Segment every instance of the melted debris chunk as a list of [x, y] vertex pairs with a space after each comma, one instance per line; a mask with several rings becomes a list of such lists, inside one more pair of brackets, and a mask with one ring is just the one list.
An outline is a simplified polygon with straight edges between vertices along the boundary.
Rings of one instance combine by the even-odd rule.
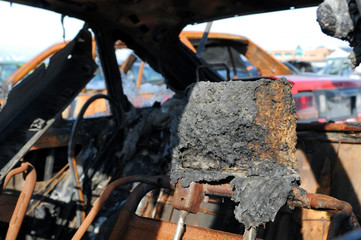
[[286, 79], [273, 80], [266, 79], [249, 82], [237, 81], [213, 83], [207, 82], [200, 82], [194, 85], [189, 96], [189, 100], [181, 115], [175, 118], [171, 130], [171, 145], [173, 147], [171, 180], [175, 184], [179, 178], [183, 178], [182, 185], [187, 186], [191, 182], [208, 181], [213, 182], [233, 176], [232, 185], [234, 189], [233, 201], [240, 203], [235, 211], [236, 217], [239, 221], [247, 226], [257, 226], [268, 221], [273, 220], [280, 207], [285, 204], [288, 195], [299, 179], [295, 155], [296, 133], [296, 108], [290, 91], [291, 86]]

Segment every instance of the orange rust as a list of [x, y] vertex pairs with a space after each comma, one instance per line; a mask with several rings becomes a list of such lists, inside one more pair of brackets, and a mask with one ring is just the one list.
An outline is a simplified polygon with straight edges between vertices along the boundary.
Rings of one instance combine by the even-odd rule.
[[233, 188], [229, 185], [231, 184], [210, 185], [212, 184], [203, 184], [203, 191], [207, 194], [213, 195], [217, 196], [230, 197], [233, 195]]
[[[217, 196], [228, 197], [232, 197], [233, 193], [233, 190], [229, 183], [224, 184], [220, 184], [216, 185], [212, 184], [202, 183], [203, 184], [197, 183], [198, 184], [197, 187], [200, 185], [202, 186], [202, 191], [206, 194]], [[171, 185], [172, 189], [176, 189], [178, 185], [178, 184], [175, 186]]]
[[137, 89], [140, 89], [142, 81], [144, 68], [145, 64], [144, 61], [141, 61], [140, 68], [138, 70], [137, 82], [136, 85]]
[[140, 209], [139, 215], [145, 217], [152, 217], [152, 214], [155, 207], [154, 198], [155, 200], [155, 192], [153, 191], [151, 192], [145, 196], [146, 198], [146, 200], [143, 205], [141, 211]]
[[[121, 239], [125, 240], [142, 239], [164, 240], [168, 240], [173, 238], [176, 229], [176, 225], [175, 223], [139, 217], [134, 214], [131, 218], [128, 224], [128, 231]], [[209, 229], [188, 225], [186, 225], [185, 231], [183, 237], [182, 235], [182, 240], [239, 240], [243, 239], [243, 236], [236, 234], [225, 232]]]
[[70, 136], [70, 132], [66, 131], [60, 129], [50, 128], [45, 133], [35, 144], [30, 150], [36, 150], [40, 149], [49, 148], [64, 147], [68, 145], [69, 138]]
[[20, 167], [17, 168], [10, 171], [5, 178], [3, 188], [5, 188], [9, 181], [13, 176], [24, 172], [26, 173], [25, 182], [23, 189], [19, 197], [10, 221], [8, 230], [5, 240], [15, 240], [19, 232], [21, 225], [26, 213], [27, 208], [31, 199], [35, 187], [36, 181], [36, 172], [33, 166], [29, 163], [23, 162]]
[[342, 201], [339, 200], [333, 197], [325, 195], [312, 193], [307, 193], [306, 198], [310, 199], [310, 208], [317, 209], [342, 210], [345, 209], [350, 213], [350, 216], [352, 212], [352, 208], [350, 204], [346, 202]]
[[[69, 172], [69, 168], [68, 170], [69, 165], [67, 163], [63, 168], [48, 181], [43, 184], [35, 193], [37, 195], [47, 196], [57, 185]], [[42, 200], [36, 200], [38, 201], [33, 203], [31, 208], [27, 211], [27, 215], [31, 213], [36, 207], [40, 205], [41, 201]]]
[[161, 181], [164, 185], [169, 184], [169, 177], [161, 176], [155, 176], [151, 177], [147, 176], [138, 175], [136, 176], [131, 176], [120, 179], [117, 180], [111, 183], [106, 187], [105, 188], [103, 192], [94, 204], [93, 208], [91, 210], [88, 214], [75, 234], [72, 239], [74, 240], [81, 239], [88, 228], [100, 210], [100, 209], [105, 202], [108, 198], [113, 190], [118, 187], [129, 183], [136, 182], [142, 182], [154, 184], [159, 184]]
[[341, 228], [342, 224], [351, 230], [354, 229], [361, 228], [354, 214], [353, 213], [352, 206], [348, 203], [326, 195], [321, 194], [309, 193], [305, 195], [300, 194], [299, 189], [295, 188], [293, 189], [294, 195], [294, 200], [291, 200], [290, 206], [295, 206], [312, 209], [321, 210], [326, 210], [330, 211], [336, 210], [340, 212], [334, 216], [330, 224], [328, 231], [327, 239], [331, 239], [335, 237], [338, 233], [340, 228]]
[[246, 53], [244, 54], [247, 59], [260, 71], [261, 76], [283, 75], [287, 75], [292, 74], [292, 72], [289, 68], [269, 54], [264, 50], [254, 43], [252, 41], [248, 40], [248, 45]]
[[[247, 46], [245, 54], [243, 53], [250, 63], [256, 67], [260, 72], [261, 76], [285, 75], [292, 74], [292, 71], [285, 65], [276, 59], [256, 44], [247, 38], [241, 36], [229, 34], [221, 33], [210, 32], [207, 39], [224, 39], [238, 41], [242, 44], [244, 44]], [[203, 32], [187, 31], [183, 31], [181, 34], [184, 38], [189, 40], [194, 39], [201, 39], [203, 35]], [[188, 46], [187, 42], [182, 42], [184, 43]]]
[[[111, 235], [109, 239], [134, 239], [138, 238], [143, 239], [172, 239], [175, 233], [176, 227], [176, 223], [170, 223], [171, 228], [168, 227], [164, 229], [151, 223], [160, 223], [169, 224], [166, 222], [145, 218], [138, 218], [140, 219], [144, 219], [144, 223], [147, 227], [149, 224], [149, 232], [146, 228], [146, 231], [137, 231], [142, 228], [142, 224], [132, 220], [139, 217], [134, 214], [137, 208], [139, 203], [147, 192], [151, 191], [153, 189], [157, 186], [144, 184], [139, 184], [134, 190], [128, 198], [122, 210], [114, 227]], [[239, 235], [226, 233], [224, 232], [200, 228], [196, 228], [197, 232], [192, 232], [193, 226], [187, 225], [185, 229], [185, 233], [190, 235], [183, 235], [182, 239], [234, 239], [231, 237], [237, 237], [236, 239], [242, 236]], [[136, 228], [133, 232], [132, 224]], [[170, 187], [165, 185], [164, 185], [161, 187]]]
[[131, 54], [130, 54], [126, 60], [125, 59], [124, 63], [118, 68], [125, 73], [126, 73], [130, 70], [132, 66], [136, 61], [137, 59], [135, 55]]
[[197, 51], [189, 40], [186, 36], [185, 32], [181, 32], [179, 36], [180, 41], [184, 44], [195, 53], [197, 53]]
[[73, 164], [71, 165], [73, 166], [69, 165], [75, 169], [75, 170], [73, 174], [75, 178], [76, 184], [73, 185], [76, 185], [76, 190], [78, 191], [78, 195], [79, 199], [76, 199], [80, 201], [81, 211], [81, 222], [84, 221], [85, 217], [86, 217], [85, 208], [85, 204], [84, 197], [81, 184], [78, 173], [77, 169], [77, 165], [76, 158], [73, 156], [71, 156], [71, 163], [68, 164]]
[[184, 210], [191, 213], [196, 213], [199, 211], [200, 205], [204, 198], [203, 186], [199, 183], [192, 182], [189, 187], [185, 188], [184, 189], [181, 185], [181, 180], [178, 180], [173, 197], [173, 207], [179, 210]]
[[285, 82], [277, 80], [270, 80], [269, 84], [264, 84], [258, 87], [256, 91], [256, 103], [258, 112], [255, 121], [262, 127], [267, 127], [268, 131], [265, 141], [267, 149], [263, 149], [259, 144], [251, 142], [248, 145], [257, 151], [260, 159], [274, 159], [276, 164], [281, 164], [292, 167], [294, 169], [298, 169], [297, 162], [295, 156], [295, 148], [297, 139], [296, 132], [296, 115], [294, 111], [294, 101], [290, 92], [291, 86], [287, 85]]
[[161, 219], [164, 209], [165, 205], [169, 203], [170, 194], [169, 190], [165, 189], [161, 194], [162, 194], [157, 202], [155, 215], [154, 218], [159, 220], [160, 219]]

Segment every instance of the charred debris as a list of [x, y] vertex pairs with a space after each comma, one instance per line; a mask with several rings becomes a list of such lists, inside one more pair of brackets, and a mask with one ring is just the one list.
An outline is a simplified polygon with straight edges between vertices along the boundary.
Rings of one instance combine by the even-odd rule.
[[[359, 180], [356, 161], [360, 150], [359, 125], [337, 124], [297, 124], [290, 83], [285, 79], [256, 78], [246, 81], [224, 81], [212, 68], [206, 68], [201, 75], [197, 75], [198, 66], [207, 64], [188, 50], [177, 40], [180, 29], [189, 23], [254, 12], [285, 9], [290, 7], [289, 1], [278, 1], [273, 4], [261, 1], [246, 4], [239, 1], [207, 1], [190, 1], [182, 3], [163, 1], [87, 2], [72, 1], [30, 1], [26, 4], [60, 12], [83, 19], [88, 23], [68, 46], [52, 57], [48, 67], [42, 65], [13, 89], [6, 97], [6, 102], [0, 111], [0, 177], [3, 187], [0, 203], [0, 236], [9, 239], [183, 239], [316, 239], [330, 239], [359, 228], [358, 220], [361, 216], [359, 197], [361, 193], [352, 186]], [[113, 47], [116, 39], [121, 39], [140, 56], [166, 77], [169, 86], [177, 93], [165, 103], [142, 109], [134, 108], [124, 96]], [[92, 57], [90, 28], [94, 31], [107, 84], [107, 95], [94, 95], [84, 105], [77, 119], [69, 120], [61, 118], [61, 112], [76, 96], [93, 76], [97, 66]], [[319, 20], [328, 33], [350, 40], [355, 47], [356, 56], [359, 43], [355, 26], [358, 2], [348, 1], [349, 15], [337, 12], [332, 1], [326, 1], [319, 11]], [[82, 119], [85, 109], [97, 99], [105, 99], [109, 104], [112, 116]], [[295, 6], [308, 6], [316, 3], [304, 0], [295, 2]], [[339, 36], [341, 24], [350, 34]], [[345, 26], [339, 15], [352, 19]]]

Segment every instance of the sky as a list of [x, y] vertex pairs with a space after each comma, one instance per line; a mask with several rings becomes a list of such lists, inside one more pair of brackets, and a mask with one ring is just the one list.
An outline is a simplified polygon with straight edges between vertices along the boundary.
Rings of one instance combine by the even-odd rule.
[[[308, 8], [245, 16], [216, 21], [212, 25], [211, 31], [236, 34], [247, 37], [263, 48], [269, 51], [274, 50], [292, 50], [299, 46], [306, 50], [324, 46], [335, 50], [339, 46], [349, 46], [346, 42], [327, 36], [321, 32], [320, 28], [316, 20], [316, 7]], [[61, 22], [61, 15], [43, 10], [14, 4], [11, 7], [9, 3], [0, 0], [0, 61], [10, 60], [21, 61], [27, 60], [54, 44], [64, 40], [63, 35], [63, 26]], [[72, 39], [83, 25], [83, 22], [66, 16], [64, 20], [65, 39]], [[185, 30], [198, 30], [203, 31], [205, 28], [205, 24], [187, 26]]]
[[[61, 16], [62, 15], [40, 9], [14, 4], [11, 7], [9, 3], [0, 0], [0, 61], [12, 60], [19, 61], [24, 61], [38, 54], [52, 45], [63, 41], [63, 26], [61, 22]], [[65, 39], [72, 39], [82, 27], [84, 23], [81, 21], [73, 18], [65, 17], [64, 19]]]
[[[245, 36], [268, 51], [275, 50], [294, 50], [298, 45], [305, 49], [313, 49], [322, 46], [332, 48], [336, 48], [339, 46], [348, 46], [348, 43], [326, 35], [322, 32], [316, 19], [316, 13], [317, 7], [309, 7], [311, 8], [306, 8], [266, 13], [231, 18], [213, 22], [211, 31], [235, 34]], [[185, 29], [192, 30], [204, 30], [206, 25], [207, 24], [190, 25]]]

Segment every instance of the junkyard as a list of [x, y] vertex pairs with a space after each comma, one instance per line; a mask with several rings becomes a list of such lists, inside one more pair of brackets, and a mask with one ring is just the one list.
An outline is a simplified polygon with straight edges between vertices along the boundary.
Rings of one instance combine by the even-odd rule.
[[[231, 1], [227, 0], [152, 1], [146, 0], [109, 1], [79, 0], [1, 0], [11, 6], [15, 4], [59, 14], [63, 30], [63, 40], [56, 39], [52, 45], [45, 45], [28, 59], [19, 61], [3, 57], [0, 49], [0, 208], [0, 239], [148, 239], [152, 240], [221, 239], [269, 240], [298, 239], [361, 239], [361, 163], [361, 74], [356, 70], [361, 61], [360, 0]], [[325, 64], [324, 69], [316, 74], [316, 66], [304, 60], [307, 56], [316, 58], [316, 51], [308, 53], [299, 46], [294, 52], [266, 50], [251, 39], [236, 34], [212, 32], [212, 22], [220, 19], [308, 7], [318, 7], [316, 20], [322, 33], [347, 42], [347, 58], [342, 51], [330, 51], [323, 46], [318, 49]], [[65, 40], [65, 16], [80, 20], [82, 25], [73, 39]], [[189, 30], [186, 26], [206, 22], [204, 31]], [[10, 39], [23, 30], [13, 28], [14, 36], [6, 35]]]

